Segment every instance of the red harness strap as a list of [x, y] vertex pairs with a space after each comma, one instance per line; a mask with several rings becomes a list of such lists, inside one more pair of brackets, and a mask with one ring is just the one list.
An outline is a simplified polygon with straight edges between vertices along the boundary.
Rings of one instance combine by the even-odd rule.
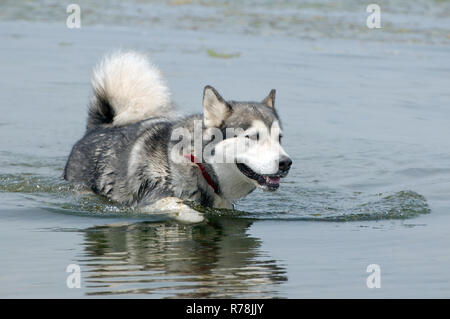
[[198, 160], [194, 155], [190, 154], [185, 154], [184, 157], [188, 158], [191, 162], [196, 164], [200, 169], [202, 173], [203, 176], [207, 182], [214, 190], [216, 194], [219, 194], [219, 190], [217, 184], [215, 183], [214, 182], [211, 177], [208, 173], [205, 168]]

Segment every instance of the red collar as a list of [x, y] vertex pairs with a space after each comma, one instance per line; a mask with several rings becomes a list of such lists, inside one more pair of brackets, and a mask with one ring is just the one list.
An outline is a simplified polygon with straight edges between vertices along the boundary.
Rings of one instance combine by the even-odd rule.
[[191, 154], [185, 154], [184, 157], [189, 158], [191, 162], [196, 164], [200, 169], [202, 173], [203, 176], [209, 185], [213, 188], [215, 193], [218, 194], [219, 194], [219, 189], [217, 185], [212, 179], [210, 175], [208, 173], [205, 168], [195, 156]]

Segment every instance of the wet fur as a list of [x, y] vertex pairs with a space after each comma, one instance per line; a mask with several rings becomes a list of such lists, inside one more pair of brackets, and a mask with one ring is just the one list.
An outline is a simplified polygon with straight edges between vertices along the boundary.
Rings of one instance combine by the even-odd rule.
[[[219, 194], [215, 193], [212, 187], [208, 185], [196, 164], [188, 162], [184, 163], [175, 163], [169, 158], [170, 150], [178, 141], [171, 141], [171, 135], [174, 129], [182, 127], [192, 132], [194, 127], [194, 120], [204, 120], [205, 114], [198, 114], [180, 118], [174, 117], [168, 89], [161, 80], [159, 71], [152, 65], [147, 63], [144, 56], [133, 52], [117, 54], [105, 58], [94, 71], [93, 82], [93, 97], [90, 104], [87, 129], [84, 136], [74, 145], [64, 170], [64, 178], [71, 182], [87, 185], [96, 193], [104, 196], [117, 203], [137, 207], [145, 207], [167, 197], [189, 200], [201, 205], [230, 208], [233, 201], [248, 194], [257, 187], [238, 171], [235, 164], [203, 164], [206, 170], [219, 188]], [[250, 127], [255, 118], [269, 125], [279, 118], [273, 107], [269, 107], [267, 103], [222, 101], [228, 107], [223, 112], [230, 112], [219, 126], [225, 132], [226, 127]]]

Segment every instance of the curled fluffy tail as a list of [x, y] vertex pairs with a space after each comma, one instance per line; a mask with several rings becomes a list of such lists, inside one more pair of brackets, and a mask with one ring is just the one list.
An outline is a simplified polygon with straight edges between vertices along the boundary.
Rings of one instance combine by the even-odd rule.
[[91, 100], [89, 108], [88, 129], [99, 126], [107, 125], [110, 126], [119, 126], [134, 123], [151, 117], [168, 115], [172, 110], [169, 90], [165, 84], [157, 67], [151, 64], [145, 55], [132, 51], [130, 52], [118, 52], [105, 57], [102, 60], [95, 68], [92, 76], [93, 96]]

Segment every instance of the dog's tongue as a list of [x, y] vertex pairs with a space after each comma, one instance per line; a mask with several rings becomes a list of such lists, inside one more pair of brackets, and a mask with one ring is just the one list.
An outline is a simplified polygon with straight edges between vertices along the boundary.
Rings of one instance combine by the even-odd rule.
[[280, 177], [273, 177], [265, 176], [266, 183], [271, 184], [278, 184], [280, 181]]

